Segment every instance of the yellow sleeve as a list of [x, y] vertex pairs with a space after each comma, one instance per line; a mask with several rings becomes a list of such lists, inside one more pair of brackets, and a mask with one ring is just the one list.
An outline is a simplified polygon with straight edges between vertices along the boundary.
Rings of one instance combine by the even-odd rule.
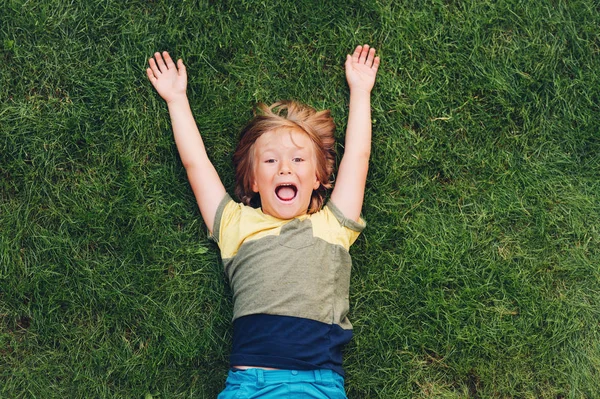
[[338, 208], [330, 200], [327, 205], [319, 212], [313, 215], [312, 219], [314, 235], [330, 243], [343, 246], [348, 251], [350, 246], [354, 243], [362, 231], [366, 226], [366, 222], [361, 218], [358, 222], [346, 218]]

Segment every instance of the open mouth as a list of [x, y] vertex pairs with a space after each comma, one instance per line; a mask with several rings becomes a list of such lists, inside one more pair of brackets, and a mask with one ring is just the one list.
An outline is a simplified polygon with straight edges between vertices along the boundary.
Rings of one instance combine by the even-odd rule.
[[295, 185], [291, 184], [283, 184], [278, 186], [277, 186], [275, 190], [275, 193], [280, 200], [285, 201], [289, 201], [293, 200], [296, 196], [297, 192], [297, 188]]

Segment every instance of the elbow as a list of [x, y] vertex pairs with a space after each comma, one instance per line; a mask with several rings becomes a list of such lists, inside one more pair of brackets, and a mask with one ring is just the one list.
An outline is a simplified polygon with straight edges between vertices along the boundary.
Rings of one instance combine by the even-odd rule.
[[357, 162], [368, 162], [370, 158], [371, 154], [371, 150], [370, 146], [365, 146], [367, 147], [353, 149], [353, 150], [349, 152], [347, 150], [344, 154], [344, 157], [348, 156], [352, 159], [353, 159]]
[[196, 161], [195, 160], [185, 159], [181, 159], [183, 165], [186, 170], [187, 171], [194, 170], [198, 166]]
[[208, 162], [208, 164], [201, 159], [197, 158], [198, 157], [194, 157], [192, 158], [182, 158], [182, 163], [185, 169], [188, 173], [200, 170], [206, 169], [209, 164], [210, 166], [210, 162]]

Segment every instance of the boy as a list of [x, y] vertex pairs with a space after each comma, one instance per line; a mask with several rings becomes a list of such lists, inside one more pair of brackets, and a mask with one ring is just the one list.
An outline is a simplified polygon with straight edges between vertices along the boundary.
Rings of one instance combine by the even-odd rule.
[[167, 52], [157, 53], [149, 60], [148, 77], [160, 96], [167, 102], [176, 144], [201, 213], [212, 238], [218, 243], [234, 297], [234, 327], [231, 366], [225, 389], [218, 398], [284, 397], [345, 398], [340, 350], [352, 337], [352, 327], [347, 318], [351, 259], [348, 250], [366, 224], [360, 217], [370, 154], [371, 136], [370, 96], [380, 61], [371, 47], [358, 45], [353, 54], [347, 56], [345, 67], [350, 93], [350, 103], [344, 155], [339, 166], [336, 183], [327, 205], [323, 206], [325, 189], [329, 188], [334, 161], [333, 138], [334, 126], [328, 111], [318, 112], [311, 108], [294, 102], [283, 102], [260, 107], [262, 113], [254, 118], [244, 130], [234, 156], [236, 171], [236, 193], [243, 203], [236, 203], [228, 195], [208, 156], [193, 117], [186, 95], [187, 75], [182, 59], [175, 64]]

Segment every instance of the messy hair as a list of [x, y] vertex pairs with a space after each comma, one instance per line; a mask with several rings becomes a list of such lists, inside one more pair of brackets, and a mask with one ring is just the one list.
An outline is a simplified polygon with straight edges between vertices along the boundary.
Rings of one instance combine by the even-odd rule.
[[327, 190], [332, 187], [332, 176], [335, 160], [335, 140], [334, 136], [335, 126], [329, 110], [317, 111], [312, 107], [293, 101], [281, 101], [268, 106], [262, 103], [258, 104], [255, 110], [255, 116], [241, 132], [240, 139], [233, 157], [233, 161], [236, 175], [235, 194], [243, 204], [255, 207], [260, 207], [260, 195], [252, 191], [252, 183], [254, 179], [254, 144], [262, 134], [283, 128], [290, 129], [298, 129], [308, 135], [314, 145], [317, 163], [317, 178], [320, 183], [319, 189], [313, 190], [308, 210], [309, 214], [314, 213], [321, 209], [324, 203]]

